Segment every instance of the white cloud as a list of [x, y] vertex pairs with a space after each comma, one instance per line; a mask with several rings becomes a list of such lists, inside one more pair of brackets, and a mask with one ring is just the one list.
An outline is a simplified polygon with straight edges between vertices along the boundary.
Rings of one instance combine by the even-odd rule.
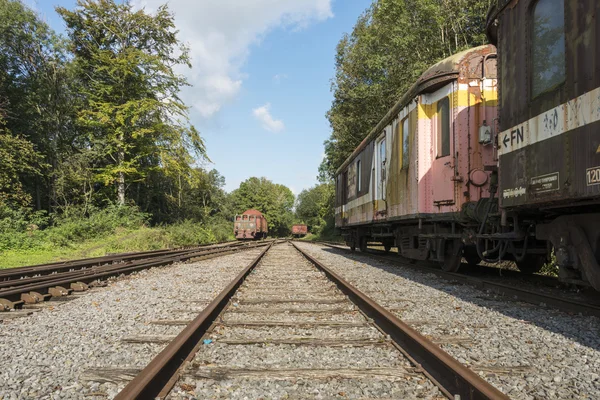
[[285, 127], [283, 121], [279, 120], [275, 120], [270, 113], [270, 102], [260, 107], [253, 109], [253, 114], [256, 119], [260, 121], [264, 129], [273, 132], [279, 132], [283, 131]]
[[276, 74], [273, 78], [273, 80], [276, 84], [280, 84], [281, 81], [284, 80], [288, 78], [287, 74]]
[[[209, 118], [219, 111], [223, 105], [234, 99], [240, 91], [245, 75], [240, 71], [249, 54], [251, 45], [258, 43], [270, 30], [280, 27], [292, 29], [301, 29], [313, 22], [325, 20], [332, 17], [331, 0], [168, 0], [169, 9], [175, 14], [175, 20], [180, 39], [190, 47], [193, 69], [182, 69], [177, 71], [186, 75], [193, 87], [185, 90], [183, 94], [184, 100], [198, 111], [202, 117]], [[135, 6], [153, 12], [159, 6], [165, 3], [165, 0], [132, 0]]]

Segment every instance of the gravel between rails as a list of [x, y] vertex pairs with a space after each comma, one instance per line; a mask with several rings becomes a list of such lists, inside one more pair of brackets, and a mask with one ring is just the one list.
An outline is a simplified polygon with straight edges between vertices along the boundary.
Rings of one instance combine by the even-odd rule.
[[[420, 398], [439, 399], [443, 398], [437, 387], [416, 371], [400, 352], [385, 340], [385, 336], [320, 272], [289, 244], [276, 245], [270, 250], [234, 296], [229, 306], [221, 315], [215, 328], [205, 335], [203, 344], [170, 394], [169, 399], [225, 398], [230, 399], [296, 399], [361, 398]], [[381, 375], [383, 370], [390, 371], [390, 375]], [[266, 321], [272, 324], [266, 326], [260, 324]], [[309, 323], [318, 324], [313, 326], [302, 326]], [[294, 343], [280, 343], [287, 339]]]
[[472, 368], [503, 392], [515, 399], [600, 399], [600, 320], [595, 317], [575, 315], [518, 302], [464, 285], [454, 284], [432, 275], [388, 264], [359, 253], [351, 254], [317, 244], [299, 243], [300, 247], [346, 279], [359, 289], [426, 336], [439, 339], [442, 348], [462, 363]]
[[103, 367], [127, 368], [131, 367], [142, 368], [166, 345], [162, 344], [138, 344], [122, 343], [121, 339], [135, 335], [177, 335], [184, 326], [154, 325], [153, 321], [169, 319], [191, 319], [219, 293], [262, 249], [254, 249], [230, 255], [186, 264], [179, 264], [147, 270], [111, 281], [107, 287], [94, 289], [65, 302], [56, 302], [56, 306], [46, 308], [29, 316], [0, 322], [0, 399], [105, 399], [114, 397], [124, 385], [102, 384], [96, 382], [82, 383], [81, 378], [85, 370]]

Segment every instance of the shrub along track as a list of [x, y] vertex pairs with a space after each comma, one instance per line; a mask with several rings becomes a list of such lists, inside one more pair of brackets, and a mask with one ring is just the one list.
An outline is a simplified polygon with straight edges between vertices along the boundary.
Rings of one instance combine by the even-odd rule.
[[[464, 272], [447, 272], [435, 267], [429, 262], [421, 262], [413, 263], [394, 253], [387, 253], [380, 250], [368, 249], [365, 256], [422, 272], [425, 274], [430, 273], [449, 281], [469, 285], [482, 290], [502, 295], [512, 300], [538, 305], [546, 306], [568, 312], [600, 317], [600, 298], [598, 293], [588, 291], [585, 295], [568, 297], [564, 290], [555, 290], [560, 285], [556, 278], [538, 275], [527, 275], [517, 271], [507, 270], [501, 270], [497, 268], [482, 266], [473, 267], [466, 264], [462, 266]], [[350, 248], [342, 244], [327, 242], [313, 242], [350, 253]], [[540, 284], [544, 286], [554, 286], [553, 290], [543, 292], [540, 288]], [[479, 276], [474, 276], [475, 271]]]
[[[181, 261], [212, 258], [255, 247], [269, 245], [272, 241], [262, 242], [228, 242], [211, 245], [197, 246], [176, 249], [151, 251], [115, 255], [86, 259], [9, 269], [0, 271], [0, 311], [9, 311], [19, 308], [35, 305], [50, 299], [60, 299], [74, 292], [86, 291], [91, 286], [101, 284], [101, 281], [112, 277], [154, 267], [166, 265]], [[0, 313], [0, 319], [18, 316], [19, 312], [7, 314]]]
[[404, 398], [422, 397], [437, 398], [441, 397], [469, 399], [503, 399], [507, 397], [481, 378], [363, 294], [325, 266], [296, 247], [287, 244], [265, 249], [178, 335], [117, 395], [116, 399], [185, 398], [192, 396], [210, 397], [268, 398], [290, 396], [308, 397], [361, 396]]

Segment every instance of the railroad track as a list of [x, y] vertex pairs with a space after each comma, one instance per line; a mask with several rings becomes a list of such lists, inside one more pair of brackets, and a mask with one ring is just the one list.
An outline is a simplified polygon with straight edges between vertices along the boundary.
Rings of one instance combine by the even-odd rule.
[[103, 280], [123, 274], [127, 274], [149, 268], [171, 264], [175, 262], [216, 257], [251, 248], [266, 246], [273, 241], [262, 242], [233, 242], [168, 250], [163, 250], [123, 254], [58, 263], [47, 264], [10, 269], [0, 271], [0, 311], [8, 311], [25, 306], [34, 305], [50, 299], [60, 299], [74, 292], [82, 292], [87, 290], [90, 285], [97, 285]]
[[205, 245], [189, 246], [173, 249], [152, 250], [148, 251], [124, 253], [110, 255], [90, 258], [72, 260], [28, 266], [14, 268], [0, 269], [0, 281], [6, 281], [25, 278], [31, 276], [35, 276], [53, 274], [58, 272], [89, 268], [95, 266], [125, 262], [156, 257], [183, 254], [193, 251], [220, 247], [223, 246], [235, 246], [242, 245], [244, 242], [233, 242], [229, 241]]
[[[600, 316], [600, 305], [597, 297], [587, 297], [583, 300], [576, 300], [563, 297], [558, 297], [554, 294], [544, 293], [534, 288], [527, 288], [514, 285], [507, 281], [492, 280], [483, 276], [475, 276], [458, 272], [447, 272], [423, 262], [414, 264], [407, 261], [395, 254], [377, 250], [369, 249], [367, 253], [355, 253], [404, 267], [409, 268], [425, 273], [429, 273], [450, 281], [469, 285], [485, 291], [488, 291], [505, 296], [511, 299], [535, 305], [542, 305], [566, 312], [595, 316]], [[353, 253], [348, 247], [342, 244], [327, 242], [314, 242], [323, 245], [349, 253]], [[537, 278], [549, 285], [553, 281], [559, 282], [553, 278], [542, 276], [527, 276], [526, 279], [533, 283]], [[524, 276], [520, 272], [503, 270], [503, 274], [509, 277]], [[488, 275], [492, 270], [498, 273], [499, 269], [488, 267], [478, 267], [485, 270]]]
[[252, 398], [288, 395], [299, 398], [368, 395], [372, 397], [411, 398], [425, 396], [430, 398], [499, 399], [509, 398], [351, 285], [324, 265], [292, 244], [285, 243], [267, 247], [193, 320], [141, 371], [109, 371], [113, 375], [131, 374], [135, 376], [115, 399], [129, 399], [206, 397], [250, 394]]

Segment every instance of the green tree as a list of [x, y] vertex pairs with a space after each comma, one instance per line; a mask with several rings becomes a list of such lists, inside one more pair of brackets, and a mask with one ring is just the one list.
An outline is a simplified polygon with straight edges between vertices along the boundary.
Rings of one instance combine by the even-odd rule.
[[172, 15], [166, 6], [160, 6], [153, 16], [142, 10], [135, 11], [129, 0], [119, 4], [111, 0], [78, 0], [76, 8], [73, 12], [59, 6], [56, 11], [64, 18], [71, 41], [70, 49], [74, 55], [75, 69], [84, 100], [77, 113], [77, 121], [87, 133], [91, 145], [103, 161], [97, 169], [99, 178], [106, 185], [116, 183], [116, 199], [119, 204], [125, 204], [127, 185], [144, 179], [156, 167], [182, 172], [191, 163], [194, 156], [205, 156], [204, 144], [195, 128], [189, 124], [188, 109], [178, 96], [181, 88], [187, 84], [186, 79], [173, 71], [177, 65], [190, 65], [187, 48], [178, 41]]
[[261, 212], [267, 218], [270, 234], [276, 236], [285, 236], [289, 235], [294, 216], [292, 211], [294, 204], [295, 197], [289, 188], [280, 184], [276, 184], [265, 178], [260, 178], [252, 177], [241, 183], [239, 188], [230, 193], [235, 213], [239, 214], [249, 209], [255, 209]]
[[[72, 129], [72, 117], [74, 100], [69, 89], [68, 64], [65, 57], [64, 44], [34, 12], [17, 0], [0, 0], [0, 103], [4, 104], [5, 130], [30, 143], [34, 152], [42, 156], [49, 165], [55, 167], [64, 153], [70, 151], [76, 140], [73, 136], [78, 134]], [[49, 200], [54, 192], [52, 188], [52, 170], [46, 169], [44, 174], [28, 175], [26, 180], [21, 177], [23, 188], [30, 198], [35, 194], [35, 204], [38, 209], [49, 206]]]
[[25, 191], [21, 178], [26, 177], [36, 177], [40, 174], [41, 156], [34, 149], [32, 143], [22, 138], [16, 137], [6, 131], [0, 128], [0, 170], [0, 205], [5, 204], [16, 208], [21, 207], [28, 207], [31, 202], [31, 195]]
[[321, 183], [311, 188], [303, 190], [297, 197], [296, 206], [296, 216], [299, 221], [307, 224], [309, 231], [315, 234], [332, 234], [334, 225], [334, 187], [333, 183]]

